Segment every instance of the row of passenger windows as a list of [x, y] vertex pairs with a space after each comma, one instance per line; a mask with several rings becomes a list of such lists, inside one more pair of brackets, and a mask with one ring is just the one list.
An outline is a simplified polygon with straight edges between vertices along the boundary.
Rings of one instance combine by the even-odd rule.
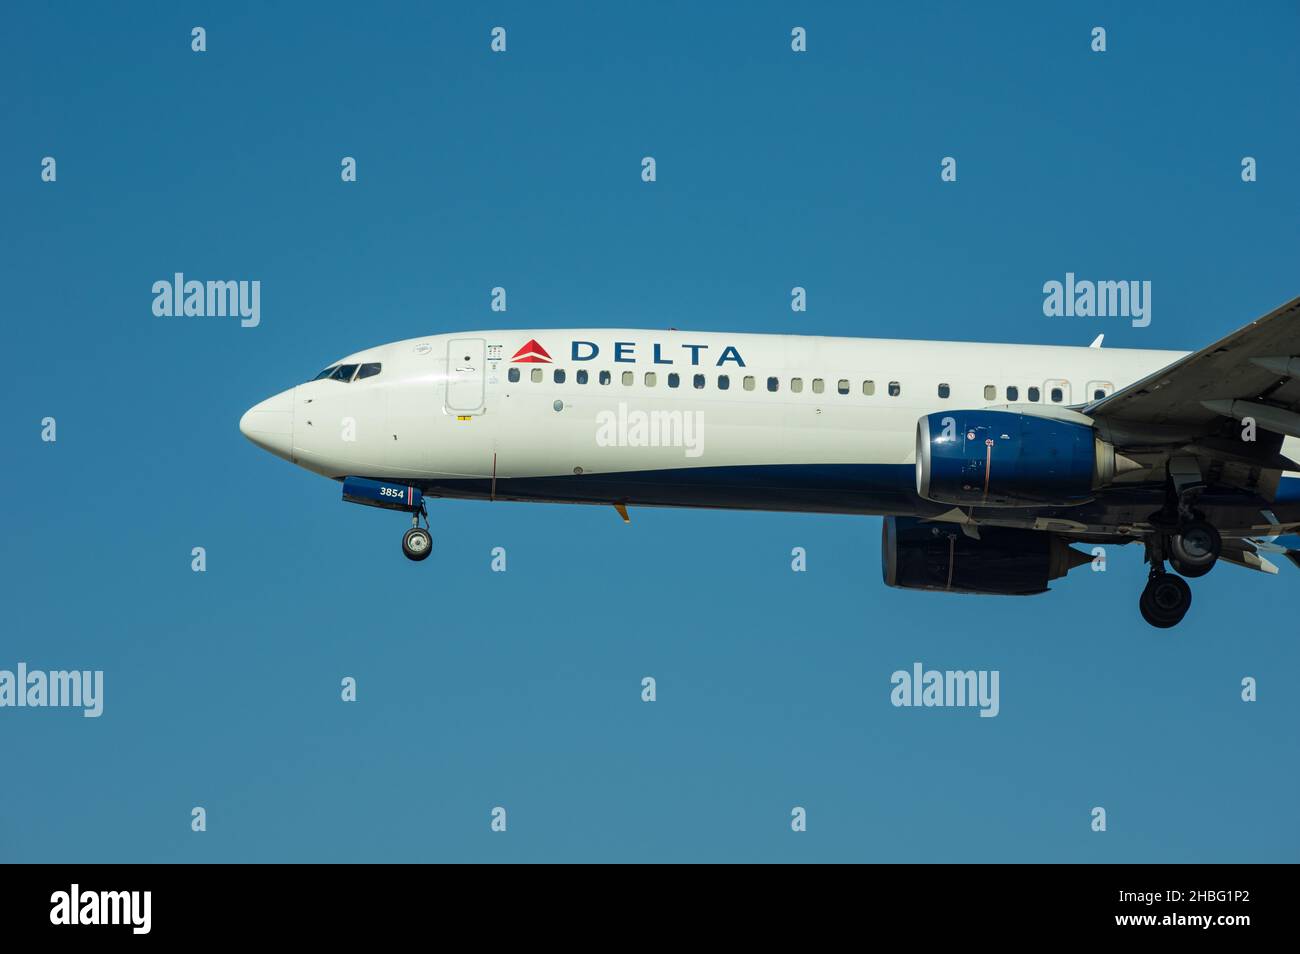
[[[839, 379], [834, 386], [835, 393], [848, 396], [853, 389], [850, 379]], [[1030, 402], [1041, 402], [1043, 390], [1036, 386], [1026, 387], [1026, 399]], [[1063, 403], [1066, 398], [1062, 387], [1051, 387], [1049, 391], [1049, 400], [1054, 403]], [[808, 389], [813, 393], [820, 394], [826, 392], [826, 381], [821, 378], [813, 378]], [[1007, 386], [1004, 393], [1008, 402], [1019, 402], [1021, 389], [1017, 386]], [[696, 389], [707, 388], [706, 374], [697, 373], [691, 376], [691, 386]], [[732, 378], [724, 373], [716, 376], [717, 390], [730, 390]], [[870, 397], [876, 393], [875, 380], [862, 380], [860, 393]], [[997, 401], [999, 389], [994, 385], [985, 385], [983, 391], [985, 401]], [[792, 393], [804, 392], [804, 379], [797, 377], [789, 379], [788, 387]], [[552, 372], [552, 381], [557, 384], [567, 383], [567, 371], [556, 367]], [[681, 387], [681, 377], [676, 371], [665, 375], [668, 388]], [[745, 376], [741, 380], [742, 390], [753, 391], [758, 386], [755, 376]], [[643, 382], [646, 387], [658, 386], [658, 372], [644, 372]], [[590, 382], [589, 371], [580, 368], [574, 375], [575, 383], [584, 385]], [[780, 391], [780, 379], [775, 376], [766, 377], [766, 391], [773, 392]], [[901, 394], [901, 384], [896, 380], [887, 383], [888, 396], [896, 397]], [[612, 384], [612, 373], [606, 369], [597, 372], [599, 385]], [[939, 383], [936, 391], [940, 398], [947, 399], [952, 395], [949, 383]], [[622, 371], [621, 382], [625, 387], [635, 384], [635, 371]], [[532, 368], [529, 379], [535, 384], [544, 381], [544, 369]], [[510, 382], [517, 383], [521, 378], [520, 368], [510, 367], [507, 377]], [[1105, 389], [1094, 390], [1093, 399], [1098, 400], [1105, 396]]]
[[[704, 389], [707, 385], [706, 374], [698, 373], [690, 376], [691, 386], [696, 389]], [[677, 388], [681, 386], [681, 375], [672, 371], [664, 375], [668, 388]], [[731, 386], [731, 376], [724, 374], [716, 376], [716, 387], [720, 390], [729, 390]], [[657, 387], [659, 376], [658, 372], [644, 372], [643, 384], [648, 387]], [[744, 376], [741, 380], [743, 390], [752, 391], [757, 388], [757, 379], [753, 376]], [[553, 383], [562, 384], [567, 381], [567, 371], [557, 368], [552, 371]], [[625, 387], [635, 384], [635, 371], [622, 371], [620, 380]], [[612, 373], [606, 369], [597, 372], [599, 385], [608, 385], [612, 383]], [[590, 379], [587, 369], [579, 369], [574, 376], [576, 384], [588, 384]], [[836, 387], [839, 394], [849, 394], [851, 388], [849, 379], [840, 379]], [[775, 376], [766, 378], [767, 391], [777, 392], [780, 386], [779, 379]], [[530, 371], [530, 380], [535, 383], [543, 382], [544, 372], [539, 367]], [[823, 393], [825, 389], [824, 379], [812, 379], [811, 390], [815, 393]], [[520, 368], [513, 367], [508, 370], [508, 380], [513, 383], [521, 381]], [[790, 382], [790, 389], [796, 393], [803, 391], [803, 379], [794, 377]], [[870, 395], [875, 393], [874, 381], [863, 381], [863, 394]], [[889, 394], [896, 396], [901, 393], [899, 382], [889, 382]]]
[[361, 364], [344, 364], [332, 366], [323, 370], [311, 380], [320, 380], [327, 379], [340, 381], [346, 383], [378, 375], [382, 369], [382, 363], [365, 363]]

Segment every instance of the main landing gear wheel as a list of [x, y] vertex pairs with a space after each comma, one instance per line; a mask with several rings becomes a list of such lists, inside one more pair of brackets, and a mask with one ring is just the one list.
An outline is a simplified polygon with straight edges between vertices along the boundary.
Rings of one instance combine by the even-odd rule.
[[1213, 568], [1221, 552], [1222, 542], [1219, 532], [1210, 524], [1201, 520], [1194, 520], [1183, 526], [1178, 533], [1169, 538], [1169, 560], [1174, 569], [1183, 576], [1193, 578], [1206, 574]]
[[1184, 618], [1191, 604], [1191, 590], [1188, 584], [1179, 576], [1158, 570], [1153, 572], [1139, 600], [1139, 608], [1144, 619], [1153, 626], [1160, 628], [1169, 628], [1175, 626]]
[[417, 526], [407, 530], [402, 539], [402, 551], [407, 558], [413, 561], [422, 561], [430, 555], [432, 547], [432, 540], [429, 531]]

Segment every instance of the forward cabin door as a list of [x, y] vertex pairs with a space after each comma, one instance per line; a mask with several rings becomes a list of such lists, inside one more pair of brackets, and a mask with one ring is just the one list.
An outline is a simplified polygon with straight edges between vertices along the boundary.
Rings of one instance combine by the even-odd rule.
[[448, 344], [445, 406], [448, 412], [461, 416], [482, 414], [484, 410], [485, 386], [486, 342], [484, 338], [459, 338], [450, 340]]

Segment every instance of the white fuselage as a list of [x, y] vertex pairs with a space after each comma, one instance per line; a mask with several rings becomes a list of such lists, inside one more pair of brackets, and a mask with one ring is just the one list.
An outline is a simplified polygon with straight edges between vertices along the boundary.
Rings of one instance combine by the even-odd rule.
[[[380, 365], [365, 378], [311, 380], [251, 408], [240, 426], [255, 442], [301, 466], [332, 478], [362, 476], [410, 482], [435, 495], [856, 512], [898, 512], [900, 475], [914, 464], [917, 419], [930, 412], [1021, 404], [1084, 405], [1181, 358], [1183, 352], [800, 336], [601, 329], [469, 332], [406, 340], [358, 352], [331, 366]], [[859, 482], [865, 492], [816, 496], [817, 480]], [[1295, 458], [1298, 441], [1283, 449]]]

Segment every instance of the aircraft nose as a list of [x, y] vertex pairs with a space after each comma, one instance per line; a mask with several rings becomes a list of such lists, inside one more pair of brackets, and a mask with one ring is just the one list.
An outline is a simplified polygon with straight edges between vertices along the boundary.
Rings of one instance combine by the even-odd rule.
[[256, 445], [274, 454], [292, 462], [293, 454], [294, 389], [290, 388], [253, 406], [242, 417], [239, 424], [241, 433]]

